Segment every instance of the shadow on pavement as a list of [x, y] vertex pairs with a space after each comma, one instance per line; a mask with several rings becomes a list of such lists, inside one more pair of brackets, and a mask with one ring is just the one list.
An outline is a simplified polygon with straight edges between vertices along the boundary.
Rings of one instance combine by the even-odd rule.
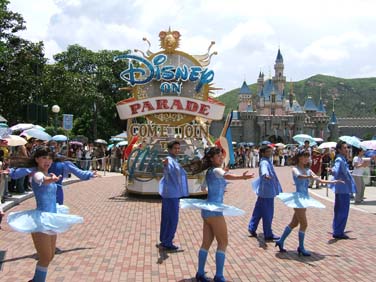
[[297, 252], [298, 251], [288, 251], [286, 252], [282, 252], [284, 253], [278, 252], [276, 253], [276, 257], [280, 259], [291, 260], [299, 261], [311, 266], [315, 266], [316, 265], [312, 264], [313, 262], [322, 260], [326, 258], [327, 256], [336, 257], [341, 257], [338, 255], [325, 255], [310, 251], [311, 255], [312, 256], [299, 256]]
[[[38, 260], [38, 256], [37, 253], [35, 253], [31, 255], [20, 256], [22, 257], [17, 257], [9, 259], [1, 260], [0, 263], [0, 267], [1, 267], [3, 263], [17, 261], [19, 260], [31, 258], [31, 259]], [[90, 249], [94, 249], [92, 248], [81, 247], [77, 248], [69, 249], [65, 250], [61, 250], [57, 253], [54, 254], [58, 255], [70, 252], [83, 250]], [[0, 251], [0, 256], [1, 257], [5, 257], [5, 253], [5, 251]], [[4, 254], [4, 255], [1, 255], [3, 252]]]
[[[349, 237], [348, 239], [344, 239], [332, 238], [328, 240], [328, 244], [333, 244], [339, 242], [337, 241], [350, 240], [357, 240], [357, 238], [355, 237]], [[345, 231], [345, 234], [351, 233], [353, 231], [348, 230], [350, 231]], [[330, 236], [331, 235], [333, 234], [329, 232]]]
[[358, 207], [372, 205], [376, 205], [376, 201], [369, 201], [365, 200], [360, 203], [358, 204], [351, 203], [355, 206], [360, 206]]
[[262, 249], [266, 250], [268, 246], [267, 243], [271, 243], [275, 244], [274, 243], [273, 241], [265, 241], [264, 238], [263, 233], [259, 233], [258, 235], [257, 233], [257, 237], [250, 235], [248, 235], [249, 238], [253, 238], [257, 240], [259, 247], [259, 248], [263, 248]]
[[357, 240], [357, 238], [351, 238], [351, 237], [347, 239], [341, 239], [333, 238], [329, 240], [328, 239], [328, 244], [333, 244], [339, 242], [337, 241], [350, 240]]
[[[137, 201], [144, 202], [161, 202], [162, 199], [160, 195], [143, 195], [131, 193], [124, 191], [122, 194], [108, 198], [109, 200], [119, 202], [139, 202]], [[197, 198], [202, 199], [207, 197], [207, 195], [194, 195], [196, 196], [191, 196], [188, 198]]]
[[114, 196], [107, 199], [114, 202], [139, 202], [156, 203], [161, 202], [161, 198], [158, 196], [149, 196], [147, 198], [143, 196], [137, 196], [117, 195], [119, 196]]
[[108, 200], [116, 202], [146, 202], [150, 203], [161, 202], [161, 198], [160, 195], [141, 195], [129, 193], [127, 191], [123, 191], [121, 194], [108, 198]]
[[169, 258], [169, 255], [167, 254], [176, 253], [184, 252], [184, 250], [183, 249], [173, 250], [168, 250], [163, 247], [160, 244], [156, 244], [156, 248], [158, 248], [159, 255], [158, 259], [156, 263], [158, 264], [162, 264], [165, 260]]
[[57, 252], [55, 252], [55, 255], [58, 255], [71, 252], [84, 250], [93, 249], [95, 248], [89, 247], [77, 247], [79, 248], [67, 249], [63, 249], [65, 250], [60, 249], [59, 248]]
[[[32, 259], [37, 259], [37, 254], [33, 254], [31, 255], [27, 255], [23, 256], [10, 259], [5, 259], [0, 261], [0, 265], [4, 264], [3, 263], [16, 261], [19, 260], [31, 258]], [[0, 251], [0, 253], [4, 253], [4, 255], [2, 255], [2, 257], [6, 257], [5, 256], [5, 251]]]

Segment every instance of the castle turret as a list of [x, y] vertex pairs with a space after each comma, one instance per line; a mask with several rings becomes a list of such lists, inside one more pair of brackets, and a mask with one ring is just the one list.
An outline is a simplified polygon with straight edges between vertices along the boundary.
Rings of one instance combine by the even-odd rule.
[[260, 71], [257, 81], [257, 92], [258, 94], [261, 90], [264, 84], [264, 74]]
[[318, 108], [318, 112], [322, 113], [326, 113], [326, 110], [324, 106], [321, 93], [321, 88], [320, 90], [320, 98]]
[[274, 89], [273, 87], [271, 94], [271, 115], [275, 115], [276, 101], [276, 94]]
[[314, 102], [311, 96], [308, 96], [305, 102], [304, 106], [304, 110], [307, 112], [316, 112], [318, 111], [317, 107]]
[[339, 136], [337, 119], [335, 114], [334, 105], [334, 98], [333, 101], [333, 105], [332, 114], [328, 125], [328, 129], [330, 133], [329, 140], [332, 141], [337, 141], [337, 140]]
[[291, 84], [289, 95], [289, 103], [291, 109], [293, 106], [294, 98], [293, 87], [293, 83], [291, 80], [290, 86]]
[[239, 112], [245, 112], [247, 111], [249, 107], [248, 107], [251, 103], [252, 94], [250, 90], [245, 81], [244, 81], [241, 88], [240, 89], [238, 97], [239, 104], [238, 108]]
[[275, 71], [275, 74], [273, 78], [273, 81], [277, 87], [277, 89], [279, 92], [283, 92], [285, 85], [286, 81], [286, 77], [284, 75], [284, 67], [283, 58], [280, 49], [278, 49], [278, 51], [274, 67]]

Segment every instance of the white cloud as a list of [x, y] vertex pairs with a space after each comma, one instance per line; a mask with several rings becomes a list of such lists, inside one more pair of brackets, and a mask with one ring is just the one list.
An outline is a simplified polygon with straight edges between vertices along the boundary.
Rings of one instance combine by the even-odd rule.
[[245, 77], [248, 83], [255, 83], [260, 69], [268, 76], [274, 72], [273, 67], [279, 45], [284, 58], [286, 76], [298, 80], [320, 73], [326, 73], [340, 77], [375, 76], [376, 59], [374, 55], [376, 44], [376, 35], [374, 35], [376, 2], [369, 0], [318, 0], [311, 2], [296, 0], [277, 1], [217, 0], [168, 0], [164, 1], [146, 0], [113, 0], [109, 1], [97, 0], [12, 0], [9, 9], [21, 13], [27, 22], [27, 31], [21, 35], [33, 41], [44, 40], [46, 55], [52, 59], [52, 55], [65, 50], [68, 45], [79, 44], [92, 50], [109, 49], [125, 50], [138, 48], [145, 51], [148, 47], [141, 39], [146, 36], [152, 44], [152, 51], [159, 51], [159, 31], [171, 28], [181, 32], [181, 50], [191, 54], [204, 54], [212, 40], [216, 42], [211, 51], [218, 51], [218, 56], [214, 56], [210, 67], [215, 70], [215, 85], [229, 90], [240, 86]]

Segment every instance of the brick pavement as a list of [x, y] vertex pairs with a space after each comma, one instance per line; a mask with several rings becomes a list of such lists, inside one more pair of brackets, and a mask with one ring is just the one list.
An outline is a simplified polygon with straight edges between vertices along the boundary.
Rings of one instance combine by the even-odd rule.
[[[72, 184], [65, 194], [67, 204], [73, 214], [84, 216], [85, 222], [58, 236], [57, 246], [64, 252], [56, 256], [50, 266], [47, 279], [54, 282], [98, 281], [192, 281], [196, 271], [197, 255], [202, 236], [202, 222], [199, 211], [182, 209], [175, 243], [180, 244], [185, 251], [177, 253], [165, 253], [155, 247], [159, 237], [160, 209], [160, 202], [159, 198], [123, 197], [124, 181], [123, 176], [113, 176]], [[351, 209], [347, 229], [352, 240], [335, 241], [330, 236], [333, 208], [332, 202], [319, 198], [327, 207], [326, 209], [309, 209], [307, 213], [309, 225], [307, 231], [306, 248], [312, 252], [312, 257], [299, 257], [296, 252], [298, 241], [295, 229], [285, 242], [288, 253], [278, 253], [273, 243], [265, 243], [259, 234], [259, 239], [248, 237], [247, 230], [248, 223], [255, 201], [255, 197], [248, 181], [237, 181], [229, 185], [224, 202], [246, 210], [246, 215], [238, 217], [228, 217], [229, 243], [225, 268], [225, 276], [231, 281], [375, 281], [376, 275], [374, 255], [376, 236], [375, 215]], [[27, 281], [32, 277], [35, 265], [35, 254], [30, 235], [14, 232], [3, 222], [3, 229], [0, 233], [0, 253], [1, 267], [0, 276], [2, 282]], [[279, 235], [291, 218], [293, 211], [285, 206], [277, 199], [275, 203], [274, 232]], [[290, 168], [276, 168], [285, 191], [293, 190]], [[215, 243], [209, 253], [207, 267], [208, 275], [213, 277], [215, 270], [214, 256]], [[28, 199], [10, 211], [29, 209], [35, 206], [34, 199]], [[260, 226], [258, 232], [262, 233]], [[242, 169], [235, 172], [241, 173]]]

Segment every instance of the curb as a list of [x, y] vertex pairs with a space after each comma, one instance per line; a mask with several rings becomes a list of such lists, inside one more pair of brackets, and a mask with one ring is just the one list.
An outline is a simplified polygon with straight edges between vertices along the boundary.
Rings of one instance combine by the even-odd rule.
[[[317, 197], [330, 202], [333, 203], [335, 202], [334, 199], [323, 195], [317, 192], [311, 190], [316, 190], [314, 189], [309, 189], [309, 193], [313, 195], [317, 196]], [[356, 210], [361, 212], [370, 214], [374, 214], [374, 212], [372, 211], [367, 210], [366, 208], [362, 208], [355, 205], [354, 204], [353, 202], [350, 202], [350, 209]]]

